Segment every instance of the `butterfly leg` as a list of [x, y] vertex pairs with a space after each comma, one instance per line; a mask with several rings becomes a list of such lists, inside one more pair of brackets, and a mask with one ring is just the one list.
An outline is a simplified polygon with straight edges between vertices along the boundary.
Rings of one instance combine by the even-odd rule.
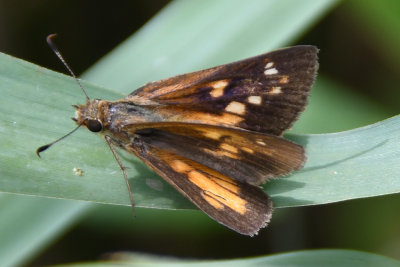
[[111, 138], [109, 136], [105, 136], [105, 139], [113, 154], [115, 158], [123, 173], [124, 178], [129, 192], [129, 196], [131, 204], [134, 217], [136, 217], [135, 209], [135, 205], [133, 199], [132, 191], [131, 186], [130, 187], [128, 176], [127, 178], [126, 168], [122, 163], [111, 142]]

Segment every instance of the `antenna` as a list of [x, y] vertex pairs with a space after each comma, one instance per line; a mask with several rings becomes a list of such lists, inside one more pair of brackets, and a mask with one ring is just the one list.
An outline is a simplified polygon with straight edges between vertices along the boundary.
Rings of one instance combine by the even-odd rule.
[[75, 132], [81, 125], [81, 124], [79, 125], [73, 130], [60, 138], [59, 138], [51, 143], [40, 147], [36, 150], [36, 153], [40, 159], [40, 153], [46, 150], [52, 146], [54, 144], [58, 142]]
[[63, 57], [54, 43], [52, 39], [57, 36], [55, 35], [57, 34], [49, 34], [46, 39], [48, 44], [53, 51], [60, 60], [64, 65], [67, 69], [71, 75], [75, 80], [79, 86], [86, 97], [87, 100], [91, 100], [90, 99], [83, 87], [76, 76]]
[[[90, 99], [87, 94], [83, 87], [74, 73], [65, 60], [52, 40], [56, 35], [57, 34], [49, 34], [46, 39], [49, 46], [64, 65], [75, 80], [79, 86], [86, 97], [87, 101], [91, 100]], [[60, 141], [75, 132], [82, 124], [79, 124], [75, 129], [58, 139], [46, 145], [40, 147], [35, 151], [38, 156], [40, 159], [40, 153], [46, 150], [56, 143]]]

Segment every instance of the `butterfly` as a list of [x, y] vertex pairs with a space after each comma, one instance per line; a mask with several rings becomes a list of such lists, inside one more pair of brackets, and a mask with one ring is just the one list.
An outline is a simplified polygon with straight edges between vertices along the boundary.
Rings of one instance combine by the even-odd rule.
[[[199, 208], [219, 223], [241, 234], [253, 236], [270, 221], [273, 209], [273, 205], [269, 197], [259, 186], [271, 178], [282, 176], [302, 168], [306, 159], [304, 147], [282, 137], [283, 132], [291, 126], [305, 108], [310, 90], [315, 79], [318, 67], [317, 48], [313, 46], [301, 45], [282, 49], [236, 62], [149, 83], [131, 93], [125, 98], [114, 101], [87, 98], [85, 105], [75, 105], [77, 116], [73, 119], [78, 125], [101, 135], [110, 147], [122, 170], [129, 189], [131, 202], [133, 207], [133, 199], [126, 171], [116, 152], [115, 147], [128, 151], [135, 155]], [[46, 145], [38, 149], [38, 154], [50, 146]]]

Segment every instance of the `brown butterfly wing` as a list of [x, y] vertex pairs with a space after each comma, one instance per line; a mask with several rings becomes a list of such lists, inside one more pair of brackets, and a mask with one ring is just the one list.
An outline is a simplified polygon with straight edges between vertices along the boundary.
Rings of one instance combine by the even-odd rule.
[[276, 51], [241, 61], [197, 72], [186, 74], [147, 84], [131, 94], [121, 103], [127, 114], [134, 114], [132, 118], [123, 118], [117, 128], [132, 137], [132, 142], [124, 145], [125, 149], [134, 153], [150, 167], [206, 213], [217, 221], [242, 234], [253, 235], [268, 223], [272, 212], [272, 204], [267, 195], [257, 186], [269, 178], [284, 175], [301, 168], [305, 161], [304, 148], [280, 137], [284, 130], [290, 127], [304, 108], [318, 68], [316, 47], [310, 46], [298, 46]]
[[270, 219], [272, 212], [272, 203], [269, 198], [260, 188], [234, 180], [226, 176], [199, 163], [176, 154], [158, 144], [148, 143], [146, 139], [138, 138], [126, 148], [134, 153], [152, 169], [178, 190], [187, 198], [212, 218], [224, 225], [242, 234], [253, 236], [257, 233], [259, 229], [266, 226]]
[[314, 81], [318, 67], [317, 56], [318, 49], [313, 46], [297, 46], [279, 50], [262, 55], [209, 69], [182, 75], [147, 84], [131, 94], [127, 99], [145, 105], [150, 105], [157, 110], [158, 114], [162, 114], [164, 121], [173, 121], [199, 123], [241, 128], [254, 131], [276, 135], [281, 135], [283, 131], [289, 128], [305, 108], [310, 89]]
[[154, 124], [143, 124], [139, 130], [136, 125], [124, 127], [124, 131], [130, 132], [135, 131], [135, 138], [147, 145], [165, 150], [203, 165], [235, 180], [254, 185], [258, 185], [270, 178], [285, 175], [302, 167], [305, 161], [304, 149], [299, 145], [277, 136], [238, 129], [208, 125], [181, 123], [158, 123]]

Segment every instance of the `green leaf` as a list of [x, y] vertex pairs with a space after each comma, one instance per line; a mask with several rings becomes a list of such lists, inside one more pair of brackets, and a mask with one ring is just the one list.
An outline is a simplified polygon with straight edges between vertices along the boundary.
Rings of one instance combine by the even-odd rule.
[[0, 229], [0, 260], [1, 266], [17, 266], [22, 264], [27, 256], [32, 256], [41, 251], [46, 243], [52, 240], [54, 236], [77, 220], [83, 212], [87, 210], [88, 203], [63, 200], [54, 200], [50, 201], [47, 199], [34, 197], [20, 196], [5, 194], [0, 194], [0, 208], [1, 212]]
[[135, 89], [150, 81], [157, 80], [179, 74], [234, 61], [266, 52], [293, 43], [308, 28], [338, 2], [337, 0], [288, 0], [284, 1], [276, 0], [255, 0], [248, 2], [236, 0], [174, 1], [142, 28], [131, 38], [127, 40], [89, 70], [84, 77], [91, 81], [126, 95]]
[[390, 258], [370, 253], [348, 250], [332, 250], [297, 251], [299, 252], [284, 253], [271, 256], [250, 258], [245, 259], [204, 261], [184, 260], [180, 260], [164, 257], [152, 257], [145, 255], [130, 253], [119, 253], [113, 254], [113, 261], [106, 262], [70, 264], [63, 266], [109, 266], [122, 265], [150, 267], [153, 266], [163, 267], [186, 266], [210, 267], [217, 266], [227, 266], [231, 267], [240, 266], [265, 266], [272, 267], [276, 266], [309, 267], [317, 266], [332, 267], [358, 266], [369, 267], [383, 266], [388, 267], [398, 267], [400, 262]]
[[[353, 20], [357, 22], [359, 30], [364, 31], [363, 36], [369, 39], [367, 43], [369, 42], [379, 49], [381, 57], [386, 60], [389, 66], [396, 70], [400, 67], [399, 60], [400, 62], [400, 52], [398, 48], [400, 44], [400, 38], [399, 34], [400, 24], [400, 18], [399, 14], [400, 10], [400, 2], [396, 0], [375, 1], [373, 0], [354, 0], [352, 1], [348, 1], [344, 6], [351, 15]], [[365, 27], [366, 24], [373, 25], [373, 27]]]
[[[106, 145], [92, 134], [80, 131], [42, 155], [43, 159], [39, 160], [34, 153], [36, 147], [56, 139], [74, 127], [70, 119], [73, 109], [67, 105], [85, 101], [72, 78], [3, 55], [1, 59], [2, 91], [4, 96], [1, 100], [1, 110], [4, 115], [1, 122], [4, 149], [2, 150], [1, 175], [0, 190], [5, 192], [119, 204], [128, 204], [128, 194], [119, 170]], [[166, 26], [175, 28], [178, 22], [173, 14], [187, 14], [189, 9], [207, 13], [209, 20], [204, 21], [202, 16], [196, 15], [189, 20], [193, 23], [209, 24], [205, 29], [210, 29], [226, 6], [218, 2], [192, 2], [182, 1], [171, 5], [138, 33], [136, 38], [128, 41], [99, 64], [86, 76], [104, 84], [111, 81], [115, 84], [114, 91], [109, 90], [84, 83], [89, 95], [106, 99], [118, 99], [123, 95], [115, 93], [117, 87], [133, 88], [127, 84], [137, 80], [140, 85], [146, 80], [143, 70], [146, 69], [147, 77], [158, 78], [167, 73], [180, 70], [175, 66], [188, 64], [196, 68], [201, 57], [203, 62], [215, 48], [206, 47], [198, 51], [204, 54], [193, 59], [193, 51], [181, 43], [169, 44], [165, 43], [182, 35], [181, 31], [169, 31], [169, 36], [162, 37]], [[278, 43], [294, 37], [300, 21], [303, 27], [335, 1], [310, 1], [299, 4], [296, 0], [289, 3], [258, 1], [251, 5], [237, 3], [231, 7], [238, 15], [252, 13], [245, 23], [257, 27], [269, 25], [275, 21], [259, 9], [266, 10], [272, 13], [279, 9], [287, 8], [288, 17], [279, 18], [283, 24], [277, 23], [278, 27], [270, 27], [257, 43], [250, 46], [249, 51], [260, 49], [265, 52], [272, 40], [280, 39]], [[134, 190], [137, 206], [165, 208], [184, 208], [193, 207], [186, 200], [130, 155], [123, 155], [124, 160], [131, 162], [129, 173]], [[232, 19], [220, 22], [220, 30], [213, 34], [207, 31], [207, 36], [216, 38], [214, 42], [223, 47], [233, 40], [217, 35], [228, 29], [235, 29], [235, 38], [239, 38], [247, 29], [238, 28], [238, 21]], [[84, 170], [84, 176], [77, 176], [73, 171], [74, 167]], [[188, 43], [199, 43], [191, 39], [197, 36], [184, 36]], [[165, 38], [162, 47], [155, 38]], [[226, 56], [235, 51], [219, 53]], [[235, 57], [239, 57], [244, 53], [242, 49]], [[181, 54], [182, 59], [171, 60]], [[169, 47], [168, 51], [162, 51], [165, 46]], [[172, 64], [175, 60], [183, 64]], [[147, 49], [148, 53], [143, 53], [143, 48]], [[189, 29], [193, 25], [184, 25]], [[260, 37], [257, 33], [253, 38]], [[133, 54], [128, 51], [138, 51]], [[182, 69], [188, 70], [188, 65]], [[131, 76], [133, 68], [135, 75]], [[157, 28], [158, 34], [153, 32]], [[145, 54], [148, 58], [142, 59]]]
[[299, 119], [294, 125], [290, 133], [327, 133], [343, 131], [360, 127], [374, 123], [395, 115], [392, 110], [386, 106], [379, 105], [377, 102], [359, 93], [353, 88], [335, 82], [323, 75], [319, 75], [315, 84], [312, 89], [308, 106]]
[[[103, 141], [92, 133], [82, 130], [42, 154], [42, 160], [35, 155], [36, 146], [56, 139], [74, 127], [68, 116], [74, 111], [72, 107], [65, 107], [65, 102], [72, 103], [83, 96], [69, 89], [77, 86], [71, 78], [4, 55], [0, 57], [1, 66], [8, 66], [1, 72], [5, 78], [0, 82], [4, 85], [3, 94], [5, 98], [0, 107], [3, 114], [2, 127], [5, 133], [1, 140], [5, 149], [2, 152], [0, 190], [4, 192], [90, 201], [96, 202], [129, 205], [128, 193], [119, 169], [110, 151]], [[350, 199], [400, 192], [400, 146], [400, 116], [373, 125], [341, 133], [316, 135], [296, 135], [291, 137], [306, 147], [308, 160], [303, 170], [286, 178], [275, 180], [265, 185], [266, 190], [272, 197], [277, 207], [330, 203]], [[135, 204], [139, 207], [150, 207], [175, 209], [192, 208], [191, 204], [132, 155], [125, 153], [121, 155], [129, 168], [128, 172], [134, 191]], [[117, 99], [118, 95], [106, 89], [84, 82], [90, 96], [94, 93], [104, 95], [106, 99]], [[83, 176], [77, 175], [73, 168], [83, 169]]]
[[320, 204], [359, 198], [375, 196], [400, 192], [400, 181], [399, 177], [400, 169], [400, 115], [372, 125], [348, 131], [330, 134], [310, 135], [303, 135], [293, 136], [292, 139], [306, 147], [308, 160], [303, 170], [287, 178], [272, 181], [268, 186], [268, 192], [273, 196], [276, 206], [288, 206]]
[[[138, 32], [95, 66], [85, 77], [91, 81], [113, 89], [113, 91], [83, 83], [90, 96], [117, 100], [145, 82], [179, 73], [226, 62], [267, 51], [285, 45], [299, 37], [309, 27], [337, 2], [333, 0], [283, 1], [244, 1], [220, 1], [177, 1], [170, 4]], [[43, 159], [39, 161], [34, 152], [37, 147], [54, 140], [72, 129], [75, 125], [68, 119], [74, 114], [69, 105], [85, 101], [74, 81], [63, 76], [1, 54], [0, 59], [0, 110], [2, 115], [0, 119], [0, 191], [61, 198], [89, 199], [93, 201], [120, 203], [127, 203], [128, 197], [120, 171], [104, 142], [91, 134], [80, 131], [57, 145], [43, 155]], [[160, 207], [191, 207], [188, 202], [167, 186], [144, 167], [133, 160], [129, 174], [146, 182], [136, 184], [137, 178], [133, 182], [135, 197], [143, 206]], [[40, 237], [47, 227], [51, 227], [54, 222], [44, 215], [45, 199], [35, 205], [21, 205], [17, 212], [27, 215], [19, 218], [29, 225], [31, 216], [28, 211], [43, 210], [37, 222], [43, 226], [41, 230], [32, 228], [33, 232]], [[20, 262], [51, 239], [50, 235], [43, 239], [32, 237], [14, 241], [29, 243], [30, 249], [17, 251], [14, 258]], [[56, 217], [64, 213], [64, 204], [56, 204], [46, 212]], [[16, 232], [20, 230], [11, 224], [2, 231]], [[14, 246], [4, 239], [0, 239], [0, 247]], [[84, 170], [83, 176], [77, 176], [74, 167]], [[10, 208], [2, 206], [2, 214], [8, 213]], [[131, 161], [132, 155], [125, 155], [124, 159]], [[159, 187], [163, 187], [163, 196], [159, 196]], [[67, 215], [63, 220], [67, 221], [59, 231], [69, 223]], [[87, 208], [83, 205], [74, 212]], [[1, 262], [12, 262], [2, 258]], [[107, 194], [112, 199], [104, 199]], [[54, 203], [62, 201], [47, 200]], [[50, 234], [56, 236], [56, 230]]]

